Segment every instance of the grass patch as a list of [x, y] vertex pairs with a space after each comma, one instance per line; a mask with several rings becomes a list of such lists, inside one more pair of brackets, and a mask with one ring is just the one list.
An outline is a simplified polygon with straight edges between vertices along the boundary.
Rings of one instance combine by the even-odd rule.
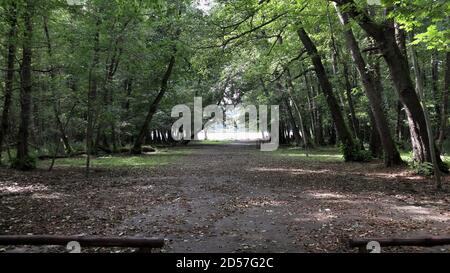
[[[408, 162], [412, 162], [413, 159], [413, 155], [411, 151], [401, 151], [400, 153], [403, 160]], [[442, 160], [447, 163], [450, 163], [450, 155], [441, 155]]]
[[343, 162], [344, 160], [343, 156], [338, 148], [320, 148], [312, 150], [308, 150], [308, 157], [304, 149], [296, 148], [290, 148], [281, 147], [277, 151], [271, 152], [274, 156], [285, 157], [289, 157], [307, 161], [328, 162]]
[[[91, 168], [104, 168], [108, 169], [115, 168], [147, 168], [165, 165], [175, 162], [183, 156], [188, 154], [189, 150], [158, 150], [158, 152], [149, 155], [133, 156], [118, 155], [116, 156], [102, 156], [91, 158]], [[79, 157], [75, 158], [56, 159], [54, 167], [56, 168], [61, 167], [85, 167], [86, 161], [86, 157]], [[43, 160], [38, 163], [38, 168], [47, 168], [51, 165], [51, 160]]]

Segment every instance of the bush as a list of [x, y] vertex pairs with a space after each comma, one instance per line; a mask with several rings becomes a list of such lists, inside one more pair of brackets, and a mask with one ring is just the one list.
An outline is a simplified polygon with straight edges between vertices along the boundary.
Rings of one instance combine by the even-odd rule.
[[434, 174], [434, 168], [433, 164], [429, 162], [421, 163], [415, 162], [413, 161], [410, 166], [417, 174], [425, 176], [430, 176]]
[[22, 160], [20, 160], [17, 158], [12, 159], [11, 166], [11, 168], [20, 170], [25, 171], [36, 169], [37, 159], [37, 158], [32, 156], [28, 156], [26, 159]]
[[358, 144], [350, 145], [341, 144], [341, 150], [343, 154], [344, 158], [346, 162], [367, 162], [371, 161], [373, 157], [372, 156], [371, 152], [366, 150], [360, 149], [361, 145]]

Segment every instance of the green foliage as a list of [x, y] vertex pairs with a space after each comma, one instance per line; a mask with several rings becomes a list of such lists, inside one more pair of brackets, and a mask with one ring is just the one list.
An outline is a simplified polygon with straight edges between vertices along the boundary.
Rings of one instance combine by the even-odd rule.
[[346, 162], [369, 162], [373, 159], [370, 151], [365, 150], [360, 148], [362, 146], [357, 144], [353, 145], [349, 145], [341, 144], [340, 147], [342, 153]]
[[412, 161], [410, 164], [410, 166], [416, 173], [420, 175], [429, 176], [433, 175], [434, 171], [434, 169], [433, 164], [428, 162], [422, 163], [417, 163], [419, 162]]
[[[135, 168], [139, 169], [171, 164], [189, 153], [189, 150], [179, 150], [173, 151], [161, 150], [154, 154], [138, 156], [100, 156], [92, 159], [92, 167], [95, 168], [105, 169], [118, 168]], [[79, 167], [81, 168], [85, 166], [85, 158], [81, 157], [77, 158], [56, 159], [55, 164], [55, 168]], [[40, 161], [38, 165], [41, 168], [47, 168], [50, 164], [51, 160]]]
[[413, 44], [424, 44], [428, 50], [449, 51], [450, 39], [450, 23], [448, 19], [450, 15], [450, 5], [449, 1], [443, 0], [430, 1], [426, 0], [412, 0], [408, 1], [398, 0], [385, 0], [383, 2], [385, 6], [390, 8], [391, 11], [389, 15], [390, 18], [394, 18], [406, 31], [412, 31], [416, 33]]
[[11, 161], [11, 168], [24, 171], [28, 171], [31, 170], [36, 169], [37, 162], [37, 158], [34, 156], [29, 156], [23, 160], [19, 160], [18, 158], [13, 158]]
[[342, 154], [340, 150], [336, 148], [319, 148], [308, 150], [308, 157], [304, 149], [296, 148], [291, 148], [282, 147], [275, 151], [270, 153], [274, 156], [281, 157], [293, 158], [300, 161], [310, 161], [327, 163], [331, 163], [344, 162]]

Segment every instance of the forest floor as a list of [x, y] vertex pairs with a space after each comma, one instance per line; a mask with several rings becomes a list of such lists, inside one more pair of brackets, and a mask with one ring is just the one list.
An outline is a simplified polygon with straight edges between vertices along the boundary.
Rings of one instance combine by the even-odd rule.
[[[437, 193], [431, 180], [414, 175], [408, 168], [385, 169], [380, 162], [364, 163], [344, 163], [336, 151], [325, 149], [313, 152], [308, 159], [301, 150], [283, 149], [273, 153], [261, 153], [254, 143], [194, 144], [185, 147], [169, 149], [175, 153], [149, 155], [140, 157], [114, 159], [112, 166], [99, 164], [89, 178], [85, 177], [81, 165], [60, 161], [51, 173], [43, 168], [29, 173], [22, 173], [7, 169], [0, 169], [0, 234], [38, 234], [128, 236], [162, 237], [168, 240], [163, 252], [356, 252], [346, 245], [347, 238], [382, 237], [411, 237], [425, 235], [450, 236], [450, 178], [445, 176], [445, 191]], [[0, 251], [35, 251], [44, 252], [65, 251], [60, 247], [0, 247]], [[450, 252], [450, 247], [422, 248], [385, 248], [383, 252], [412, 251]], [[124, 160], [133, 167], [120, 167]], [[108, 250], [88, 249], [94, 252]]]

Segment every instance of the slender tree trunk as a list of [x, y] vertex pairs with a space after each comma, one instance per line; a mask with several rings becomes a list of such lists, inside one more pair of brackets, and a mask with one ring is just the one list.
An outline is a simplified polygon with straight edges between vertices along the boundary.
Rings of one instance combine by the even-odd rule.
[[296, 145], [297, 146], [301, 146], [301, 137], [299, 131], [299, 129], [296, 123], [295, 118], [292, 112], [292, 109], [289, 103], [289, 101], [286, 97], [282, 97], [284, 98], [282, 99], [288, 115], [289, 122], [291, 126], [293, 133], [294, 138]]
[[404, 112], [402, 103], [399, 101], [398, 100], [396, 109], [397, 111], [396, 130], [396, 138], [399, 143], [403, 143], [405, 136], [403, 123], [405, 118], [405, 114]]
[[[424, 101], [424, 94], [423, 73], [419, 65], [417, 53], [413, 47], [411, 49], [412, 53], [413, 67], [416, 80], [416, 89], [422, 106], [424, 110], [425, 122], [428, 135], [429, 146], [434, 148], [430, 149], [433, 167], [434, 167], [434, 177], [435, 175], [437, 189], [441, 190], [442, 186], [441, 177], [439, 164], [437, 160], [438, 154], [436, 154], [436, 149], [434, 149], [435, 145], [433, 131], [431, 126], [431, 122]], [[413, 40], [413, 34], [411, 34], [411, 40]]]
[[315, 137], [317, 144], [321, 146], [325, 146], [325, 142], [323, 130], [323, 122], [322, 111], [320, 103], [316, 103], [316, 102], [314, 97], [319, 96], [319, 90], [316, 91], [316, 90], [313, 83], [312, 84], [312, 79], [309, 75], [305, 75], [305, 82], [309, 87], [311, 91], [312, 101], [312, 112], [311, 112], [314, 117], [315, 123], [315, 130], [314, 130], [316, 134]]
[[338, 133], [344, 147], [344, 156], [347, 161], [354, 161], [355, 151], [361, 150], [359, 149], [361, 148], [356, 145], [352, 135], [347, 126], [343, 117], [338, 103], [334, 95], [333, 88], [327, 75], [320, 56], [316, 47], [304, 29], [300, 28], [297, 32], [299, 37], [306, 49], [313, 63], [322, 91], [324, 94]]
[[132, 154], [142, 154], [142, 144], [143, 142], [150, 123], [159, 106], [160, 103], [166, 92], [168, 88], [168, 82], [172, 73], [175, 62], [175, 52], [171, 57], [165, 73], [162, 79], [159, 92], [157, 96], [150, 106], [147, 115], [139, 133], [134, 143], [133, 147], [131, 151]]
[[300, 108], [295, 100], [293, 96], [294, 91], [294, 87], [290, 73], [289, 68], [287, 71], [287, 89], [289, 93], [289, 95], [292, 101], [299, 118], [300, 128], [302, 135], [303, 143], [305, 151], [307, 157], [309, 156], [308, 151], [308, 137], [304, 122], [304, 119]]
[[450, 52], [446, 52], [446, 66], [444, 84], [444, 88], [442, 98], [441, 116], [439, 117], [441, 118], [440, 123], [441, 123], [440, 128], [439, 135], [437, 143], [438, 146], [440, 151], [442, 151], [443, 145], [443, 143], [446, 138], [447, 133], [448, 113], [449, 96], [450, 90]]
[[388, 120], [384, 112], [383, 107], [381, 86], [377, 86], [375, 75], [370, 73], [367, 68], [367, 65], [361, 53], [359, 46], [349, 25], [349, 21], [348, 16], [345, 12], [341, 14], [339, 7], [336, 5], [336, 10], [339, 17], [346, 30], [344, 31], [345, 39], [352, 56], [354, 62], [361, 78], [364, 90], [369, 100], [369, 102], [373, 116], [374, 122], [373, 124], [376, 125], [383, 148], [384, 152], [384, 162], [386, 166], [398, 165], [403, 163], [391, 134]]
[[3, 147], [4, 139], [8, 132], [9, 126], [9, 113], [11, 106], [15, 68], [16, 49], [17, 29], [17, 8], [15, 2], [13, 1], [10, 8], [8, 13], [9, 31], [7, 38], [8, 43], [6, 64], [7, 70], [5, 74], [5, 88], [3, 108], [1, 120], [0, 131], [0, 165], [2, 160]]
[[[70, 155], [73, 151], [70, 144], [69, 140], [67, 136], [65, 128], [60, 118], [57, 100], [53, 85], [55, 81], [56, 76], [53, 65], [51, 65], [50, 72], [51, 83], [50, 84], [50, 88], [54, 98], [53, 105], [53, 112], [55, 116], [55, 120], [57, 128], [60, 132], [60, 136], [65, 148], [66, 153]], [[47, 52], [50, 59], [52, 59], [53, 54], [51, 41], [48, 26], [48, 18], [44, 16], [44, 31], [46, 39], [47, 47]], [[59, 140], [57, 144], [59, 147]]]
[[[433, 98], [435, 102], [435, 115], [437, 118], [439, 121], [439, 117], [441, 113], [440, 104], [441, 99], [439, 95], [439, 70], [438, 57], [436, 52], [435, 51], [432, 55], [431, 64], [431, 82]], [[438, 121], [437, 125], [436, 135], [438, 136], [439, 132], [439, 128], [441, 124]]]
[[97, 83], [98, 79], [97, 72], [97, 67], [99, 63], [100, 39], [100, 32], [99, 28], [101, 23], [99, 18], [96, 23], [96, 28], [95, 33], [93, 39], [93, 56], [88, 78], [89, 84], [88, 92], [87, 113], [87, 119], [86, 142], [86, 151], [87, 155], [86, 160], [86, 175], [89, 175], [90, 167], [91, 155], [93, 154], [94, 146], [94, 130], [95, 114], [96, 110], [94, 109], [96, 104], [97, 98]]
[[28, 143], [29, 135], [29, 129], [31, 105], [32, 79], [32, 67], [31, 69], [32, 61], [33, 21], [34, 9], [32, 1], [28, 0], [24, 9], [24, 26], [22, 52], [21, 79], [20, 106], [21, 105], [20, 121], [17, 148], [17, 158], [14, 167], [20, 170], [29, 170], [35, 168], [34, 164], [29, 155], [29, 147]]
[[349, 77], [350, 77], [347, 64], [344, 61], [343, 66], [343, 71], [345, 82], [345, 87], [346, 95], [350, 113], [351, 123], [354, 134], [361, 140], [361, 145], [364, 139], [360, 136], [359, 131], [359, 124], [356, 116], [355, 105], [352, 96], [352, 88]]

